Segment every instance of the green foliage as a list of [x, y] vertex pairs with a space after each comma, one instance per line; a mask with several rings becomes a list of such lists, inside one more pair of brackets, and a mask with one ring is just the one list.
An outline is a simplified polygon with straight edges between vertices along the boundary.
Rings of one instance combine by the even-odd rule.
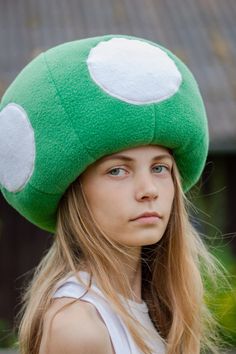
[[206, 301], [210, 309], [214, 315], [219, 324], [221, 328], [220, 333], [224, 341], [230, 346], [236, 346], [236, 267], [235, 260], [231, 253], [229, 248], [225, 247], [223, 251], [220, 248], [216, 247], [213, 253], [225, 268], [229, 272], [226, 280], [219, 283], [218, 287], [213, 290], [208, 288], [208, 293], [206, 297]]
[[236, 260], [233, 254], [230, 246], [230, 242], [235, 236], [236, 230], [232, 230], [230, 234], [227, 230], [228, 220], [228, 211], [229, 213], [228, 202], [229, 194], [227, 190], [228, 186], [227, 173], [224, 156], [209, 156], [208, 168], [208, 172], [203, 179], [202, 182], [207, 185], [205, 192], [200, 183], [189, 195], [190, 199], [194, 205], [193, 217], [202, 236], [204, 242], [207, 246], [209, 250], [219, 261], [228, 272], [227, 279], [228, 285], [225, 281], [221, 280], [216, 288], [205, 278], [205, 283], [207, 290], [206, 301], [210, 309], [221, 327], [221, 334], [224, 340], [231, 346], [236, 346]]
[[7, 320], [1, 319], [0, 320], [0, 348], [12, 348], [14, 347], [17, 340], [16, 336], [10, 327], [10, 325]]

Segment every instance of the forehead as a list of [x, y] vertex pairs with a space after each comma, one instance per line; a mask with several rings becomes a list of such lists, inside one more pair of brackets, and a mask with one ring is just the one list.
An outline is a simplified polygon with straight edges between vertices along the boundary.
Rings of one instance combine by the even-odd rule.
[[[126, 153], [133, 153], [146, 152], [155, 153], [159, 152], [160, 154], [165, 152], [166, 153], [170, 154], [170, 150], [169, 149], [159, 145], [142, 145], [144, 146], [140, 146], [124, 150], [123, 150], [119, 152]], [[113, 155], [115, 154], [110, 154]]]
[[82, 179], [84, 175], [92, 174], [96, 173], [96, 168], [100, 166], [107, 161], [114, 159], [119, 159], [136, 160], [140, 159], [144, 160], [148, 159], [149, 160], [153, 160], [158, 158], [159, 155], [162, 158], [167, 158], [169, 157], [172, 161], [174, 160], [172, 154], [171, 150], [162, 146], [156, 145], [142, 145], [144, 146], [140, 146], [123, 150], [118, 151], [112, 154], [109, 154], [99, 159], [87, 167], [85, 171], [81, 174]]
[[142, 156], [147, 157], [147, 156], [151, 158], [156, 157], [160, 155], [164, 155], [167, 156], [172, 157], [172, 153], [171, 150], [162, 146], [156, 145], [143, 145], [145, 146], [140, 146], [123, 150], [121, 150], [115, 153], [107, 155], [101, 158], [97, 161], [97, 163], [101, 163], [109, 159], [116, 158], [116, 156], [126, 156], [134, 159]]

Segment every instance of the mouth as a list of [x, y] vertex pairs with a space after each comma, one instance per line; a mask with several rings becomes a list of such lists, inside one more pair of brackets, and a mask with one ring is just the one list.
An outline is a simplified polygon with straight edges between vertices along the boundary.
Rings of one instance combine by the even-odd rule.
[[160, 222], [161, 218], [157, 216], [143, 216], [139, 217], [133, 220], [131, 220], [140, 224], [155, 224], [159, 222]]
[[154, 224], [160, 221], [161, 217], [162, 218], [160, 214], [154, 211], [150, 212], [151, 211], [145, 212], [130, 220], [133, 221], [134, 221], [138, 223], [145, 224]]

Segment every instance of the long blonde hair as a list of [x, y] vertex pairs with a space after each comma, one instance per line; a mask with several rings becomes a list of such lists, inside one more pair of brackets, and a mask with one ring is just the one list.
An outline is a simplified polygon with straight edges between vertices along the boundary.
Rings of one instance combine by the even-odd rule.
[[[214, 281], [220, 271], [217, 264], [217, 260], [209, 253], [200, 236], [189, 220], [188, 210], [191, 204], [186, 197], [181, 188], [181, 179], [175, 162], [173, 168], [173, 180], [175, 188], [175, 194], [170, 219], [162, 239], [156, 244], [142, 247], [142, 297], [147, 304], [152, 322], [166, 344], [166, 354], [198, 354], [202, 351], [209, 350], [213, 353], [220, 353], [217, 348], [219, 340], [217, 322], [205, 304], [205, 291], [203, 277], [207, 276]], [[125, 247], [106, 236], [93, 219], [78, 179], [70, 185], [60, 202], [57, 217], [57, 227], [53, 244], [36, 269], [34, 276], [24, 293], [22, 300], [23, 305], [19, 316], [20, 320], [18, 340], [21, 354], [38, 354], [43, 330], [43, 322], [44, 316], [52, 301], [52, 295], [56, 288], [58, 281], [71, 273], [78, 276], [78, 271], [86, 265], [99, 286], [126, 324], [137, 345], [143, 353], [150, 354], [151, 350], [141, 334], [145, 330], [130, 314], [122, 304], [113, 286], [112, 279], [118, 287], [120, 294], [127, 298], [132, 298], [132, 291], [126, 274], [120, 270], [127, 260], [132, 257], [129, 247]]]

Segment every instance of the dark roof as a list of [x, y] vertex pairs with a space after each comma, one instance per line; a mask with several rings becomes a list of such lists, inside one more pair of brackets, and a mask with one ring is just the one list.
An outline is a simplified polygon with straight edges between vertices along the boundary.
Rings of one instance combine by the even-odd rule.
[[171, 50], [185, 62], [196, 76], [205, 102], [209, 118], [210, 140], [210, 150], [220, 152], [226, 151], [236, 152], [236, 4], [235, 0], [198, 0], [68, 0], [9, 0], [0, 2], [0, 95], [22, 68], [34, 57], [41, 52], [55, 45], [68, 41], [86, 37], [111, 33], [129, 34], [150, 39], [158, 42]]

